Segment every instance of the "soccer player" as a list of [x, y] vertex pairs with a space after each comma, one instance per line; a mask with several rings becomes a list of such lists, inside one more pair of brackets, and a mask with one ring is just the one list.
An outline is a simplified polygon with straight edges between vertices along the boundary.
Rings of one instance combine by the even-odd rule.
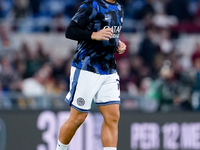
[[71, 107], [70, 115], [67, 121], [61, 126], [56, 150], [67, 150], [69, 144], [76, 131], [84, 121], [91, 107], [92, 99], [97, 105], [99, 110], [103, 116], [104, 120], [102, 124], [101, 134], [101, 138], [104, 150], [117, 150], [118, 130], [118, 123], [120, 115], [119, 108], [120, 101], [119, 78], [116, 69], [116, 65], [114, 55], [116, 51], [121, 55], [126, 49], [126, 45], [118, 39], [123, 22], [123, 14], [124, 16], [123, 7], [118, 0], [85, 0], [72, 19], [66, 31], [66, 37], [78, 41], [77, 49], [75, 53], [71, 68], [70, 81], [70, 90], [66, 97], [66, 100]]

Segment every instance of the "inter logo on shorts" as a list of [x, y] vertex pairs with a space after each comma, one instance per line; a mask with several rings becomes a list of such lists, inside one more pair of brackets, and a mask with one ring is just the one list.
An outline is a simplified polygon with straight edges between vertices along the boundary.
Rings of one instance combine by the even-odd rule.
[[82, 98], [80, 96], [77, 100], [77, 104], [80, 106], [83, 106], [85, 104], [85, 100]]

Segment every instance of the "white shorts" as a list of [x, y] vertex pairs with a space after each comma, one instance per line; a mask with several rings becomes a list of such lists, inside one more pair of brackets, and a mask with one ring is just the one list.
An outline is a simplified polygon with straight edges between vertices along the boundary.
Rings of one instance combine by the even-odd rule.
[[71, 67], [70, 84], [70, 90], [66, 97], [66, 100], [70, 106], [81, 112], [88, 112], [91, 107], [92, 101], [93, 100], [98, 105], [120, 104], [120, 96], [119, 81], [119, 77], [117, 73], [106, 75], [102, 75], [87, 71], [75, 68], [76, 67]]

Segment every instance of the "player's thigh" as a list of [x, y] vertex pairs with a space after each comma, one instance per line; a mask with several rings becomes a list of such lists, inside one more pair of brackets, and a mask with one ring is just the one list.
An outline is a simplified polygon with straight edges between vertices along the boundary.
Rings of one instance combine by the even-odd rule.
[[72, 122], [77, 122], [77, 124], [84, 122], [85, 118], [87, 117], [88, 113], [84, 113], [77, 110], [72, 107], [71, 108], [69, 120], [72, 120]]
[[110, 104], [112, 105], [98, 106], [99, 111], [100, 111], [104, 118], [104, 121], [111, 122], [118, 122], [118, 121], [120, 117], [119, 104]]

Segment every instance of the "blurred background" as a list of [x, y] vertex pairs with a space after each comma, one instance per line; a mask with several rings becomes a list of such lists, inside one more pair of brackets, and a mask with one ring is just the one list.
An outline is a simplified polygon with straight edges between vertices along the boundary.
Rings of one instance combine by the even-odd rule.
[[[200, 103], [199, 99], [200, 91], [200, 40], [199, 36], [200, 30], [200, 2], [197, 0], [122, 0], [125, 10], [125, 18], [120, 39], [127, 44], [127, 51], [122, 55], [116, 55], [118, 70], [121, 79], [120, 84], [122, 95], [122, 108], [126, 109], [150, 111], [195, 111], [200, 109]], [[64, 108], [67, 106], [62, 102], [69, 88], [69, 71], [71, 63], [76, 46], [76, 41], [64, 39], [64, 33], [72, 17], [82, 2], [82, 0], [0, 0], [0, 100], [0, 109], [27, 109], [50, 108]]]
[[[121, 106], [121, 110], [134, 116], [134, 112], [156, 113], [158, 115], [162, 113], [179, 113], [178, 119], [184, 119], [184, 115], [193, 112], [197, 113], [200, 109], [200, 0], [121, 0], [124, 6], [125, 14], [124, 22], [120, 39], [127, 44], [127, 51], [121, 55], [116, 54], [116, 59], [120, 81], [121, 98], [122, 102]], [[81, 0], [0, 0], [0, 118], [2, 113], [36, 110], [40, 111], [47, 110], [69, 110], [68, 106], [64, 101], [66, 94], [69, 89], [69, 74], [71, 63], [76, 47], [76, 42], [65, 38], [64, 33], [71, 19], [83, 1]], [[195, 147], [187, 146], [184, 148], [195, 149]], [[97, 110], [94, 104], [91, 110]]]

